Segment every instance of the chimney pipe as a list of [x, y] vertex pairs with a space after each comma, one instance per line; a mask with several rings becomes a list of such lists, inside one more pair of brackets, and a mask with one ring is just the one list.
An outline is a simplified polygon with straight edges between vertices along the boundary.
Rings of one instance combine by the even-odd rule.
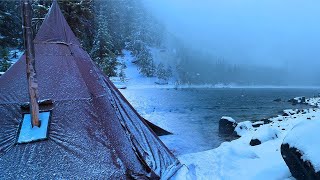
[[32, 19], [32, 13], [31, 0], [21, 0], [23, 27], [22, 25], [23, 30], [24, 42], [25, 51], [26, 63], [26, 68], [28, 84], [28, 88], [30, 99], [30, 113], [32, 118], [31, 123], [32, 121], [32, 127], [36, 126], [40, 128], [39, 114], [38, 93], [38, 85], [35, 67], [35, 53], [33, 40]]

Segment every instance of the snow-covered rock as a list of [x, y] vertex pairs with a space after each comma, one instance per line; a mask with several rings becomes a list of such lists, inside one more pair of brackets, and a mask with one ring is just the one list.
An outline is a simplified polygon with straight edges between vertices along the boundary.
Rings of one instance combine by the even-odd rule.
[[320, 103], [320, 97], [307, 98], [303, 97], [296, 97], [291, 99], [287, 102], [291, 102], [293, 105], [300, 104], [307, 104], [313, 106], [319, 107]]
[[312, 106], [316, 106], [319, 107], [320, 103], [320, 97], [316, 97], [314, 98], [310, 98], [306, 99], [306, 103]]
[[237, 127], [237, 123], [233, 118], [225, 116], [224, 116], [220, 119], [219, 124], [219, 133], [223, 135], [232, 135], [234, 132], [236, 125]]
[[319, 136], [320, 128], [320, 120], [306, 120], [300, 123], [293, 128], [288, 134], [285, 138], [281, 147], [281, 151], [282, 155], [290, 170], [293, 176], [298, 179], [320, 179], [320, 140]]
[[272, 140], [279, 137], [278, 136], [279, 131], [274, 128], [270, 126], [260, 126], [262, 127], [258, 128], [256, 132], [253, 136], [250, 142], [250, 145], [253, 146], [258, 145], [267, 141]]
[[253, 129], [252, 122], [248, 121], [246, 121], [238, 123], [234, 131], [236, 132], [236, 135], [240, 136], [240, 137], [247, 133], [249, 131]]
[[257, 129], [256, 133], [254, 134], [253, 139], [259, 139], [262, 143], [273, 139], [277, 138], [278, 136], [279, 131], [276, 129], [270, 126], [261, 126], [261, 127]]
[[287, 101], [290, 102], [294, 105], [299, 104], [306, 104], [306, 99], [303, 95], [302, 97], [296, 97], [289, 100]]
[[[292, 110], [294, 109], [287, 109], [282, 111], [284, 112], [283, 116], [287, 116], [293, 115], [297, 113], [298, 111], [298, 109]], [[287, 115], [285, 115], [285, 114], [286, 114]]]
[[233, 123], [236, 123], [236, 119], [235, 121], [232, 117], [224, 116], [220, 118], [223, 119]]
[[253, 123], [252, 122], [252, 126], [256, 128], [261, 126], [262, 125], [266, 124], [265, 123], [264, 121], [257, 121]]

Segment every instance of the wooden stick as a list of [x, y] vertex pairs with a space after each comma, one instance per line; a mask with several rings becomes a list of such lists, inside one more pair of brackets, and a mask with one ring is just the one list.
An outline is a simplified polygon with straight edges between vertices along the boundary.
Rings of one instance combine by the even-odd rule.
[[32, 19], [32, 9], [31, 5], [30, 0], [21, 0], [22, 12], [23, 28], [24, 42], [26, 61], [26, 68], [28, 83], [28, 87], [30, 98], [30, 112], [32, 119], [32, 124], [33, 128], [35, 126], [40, 127], [39, 114], [38, 93], [38, 84], [36, 75], [35, 64], [35, 53], [33, 40]]

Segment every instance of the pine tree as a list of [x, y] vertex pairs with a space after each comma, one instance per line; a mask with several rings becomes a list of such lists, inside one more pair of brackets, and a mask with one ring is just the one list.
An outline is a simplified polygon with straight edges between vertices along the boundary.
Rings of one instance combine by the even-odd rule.
[[[83, 47], [87, 50], [91, 50], [93, 43], [93, 37], [95, 33], [95, 29], [94, 26], [95, 22], [94, 5], [94, 0], [88, 0], [84, 1], [82, 0], [58, 0], [59, 5], [68, 23], [75, 34], [79, 39]], [[52, 2], [51, 0], [34, 0], [33, 4], [34, 18], [39, 19], [44, 18], [50, 7]], [[33, 29], [38, 30], [40, 25], [42, 21], [34, 21], [35, 27]]]
[[163, 63], [159, 63], [156, 70], [156, 76], [160, 79], [166, 80], [167, 79], [166, 76], [165, 65], [164, 67]]
[[159, 63], [156, 69], [156, 76], [160, 79], [166, 81], [170, 80], [169, 79], [172, 75], [172, 70], [170, 66], [167, 68], [165, 67], [163, 63]]
[[4, 72], [8, 70], [10, 68], [11, 64], [9, 57], [9, 52], [7, 48], [1, 48], [0, 51], [0, 72]]
[[98, 19], [99, 24], [97, 26], [97, 33], [94, 39], [93, 46], [91, 53], [91, 56], [98, 66], [103, 70], [106, 75], [110, 77], [112, 76], [116, 76], [117, 74], [116, 72], [118, 63], [116, 57], [116, 55], [112, 51], [113, 47], [113, 43], [111, 40], [111, 38], [108, 27], [108, 23], [105, 19], [104, 13], [104, 5], [101, 5], [100, 7]]
[[0, 45], [4, 47], [14, 47], [12, 46], [18, 47], [22, 47], [22, 43], [21, 38], [22, 40], [22, 34], [20, 8], [20, 2], [18, 1], [0, 1]]
[[153, 77], [155, 74], [155, 66], [153, 60], [152, 55], [148, 49], [144, 49], [143, 51], [139, 53], [137, 57], [138, 59], [137, 63], [140, 73], [148, 77]]
[[171, 66], [169, 66], [166, 70], [166, 75], [168, 81], [169, 79], [169, 78], [173, 76], [173, 74]]
[[80, 40], [83, 47], [88, 51], [92, 49], [93, 41], [95, 40], [91, 37], [94, 37], [95, 31], [95, 22], [94, 5], [94, 1], [92, 0], [59, 0], [59, 4], [61, 8], [68, 23], [75, 34]]
[[127, 11], [126, 13], [127, 2], [130, 0], [110, 0], [106, 1], [101, 1], [102, 5], [104, 5], [105, 8], [102, 10], [106, 12], [104, 15], [105, 18], [108, 23], [109, 27], [108, 27], [110, 35], [114, 44], [113, 49], [114, 47], [113, 52], [118, 55], [120, 54], [125, 45], [125, 28], [127, 25], [127, 19], [125, 18]]
[[120, 70], [119, 75], [121, 81], [124, 82], [125, 82], [126, 75], [124, 70], [127, 68], [125, 62], [122, 62], [120, 66]]

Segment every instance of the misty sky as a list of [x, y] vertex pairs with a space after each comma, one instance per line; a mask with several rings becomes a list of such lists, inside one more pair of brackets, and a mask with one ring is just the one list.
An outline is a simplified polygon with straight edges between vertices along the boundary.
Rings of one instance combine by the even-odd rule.
[[145, 0], [148, 8], [167, 26], [168, 30], [186, 41], [192, 46], [209, 50], [218, 56], [220, 56], [232, 62], [242, 63], [252, 63], [270, 66], [285, 67], [289, 66], [293, 70], [301, 66], [301, 64], [310, 64], [314, 71], [320, 69], [320, 0]]

